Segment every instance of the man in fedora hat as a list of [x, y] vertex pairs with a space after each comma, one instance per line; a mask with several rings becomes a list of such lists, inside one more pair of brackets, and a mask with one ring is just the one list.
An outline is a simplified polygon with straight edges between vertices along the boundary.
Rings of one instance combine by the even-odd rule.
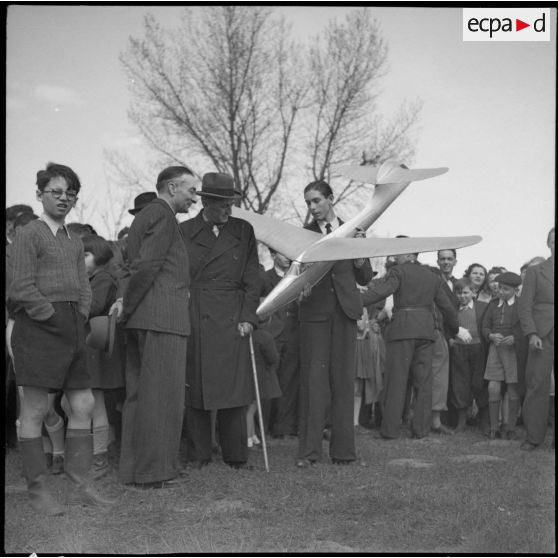
[[129, 213], [134, 216], [150, 203], [157, 198], [157, 194], [154, 192], [144, 192], [135, 197], [134, 202], [134, 207], [128, 210]]
[[187, 212], [191, 204], [195, 202], [197, 180], [190, 169], [181, 165], [165, 168], [157, 177], [158, 198], [142, 209], [131, 225], [128, 240], [129, 271], [123, 295], [123, 302], [116, 305], [126, 328], [126, 399], [123, 410], [120, 475], [123, 484], [137, 484], [142, 488], [163, 488], [172, 486], [172, 479], [177, 476], [177, 464], [183, 418], [187, 339], [190, 329], [188, 306], [189, 262], [185, 244], [174, 214]]
[[186, 427], [188, 459], [196, 466], [202, 466], [211, 460], [211, 411], [216, 409], [220, 444], [224, 462], [235, 468], [245, 468], [248, 456], [245, 410], [253, 398], [249, 344], [249, 336], [257, 322], [256, 310], [259, 301], [260, 279], [256, 241], [252, 226], [246, 221], [231, 216], [231, 206], [242, 196], [234, 187], [234, 181], [230, 175], [221, 173], [208, 173], [203, 176], [201, 191], [197, 192], [201, 197], [203, 208], [197, 216], [180, 224], [187, 247], [190, 261], [190, 310], [192, 330], [188, 346], [188, 362], [186, 372]]

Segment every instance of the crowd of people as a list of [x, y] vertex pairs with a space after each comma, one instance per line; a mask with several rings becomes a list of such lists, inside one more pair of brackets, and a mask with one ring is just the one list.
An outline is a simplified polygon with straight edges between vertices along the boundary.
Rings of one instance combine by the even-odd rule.
[[[370, 259], [339, 260], [315, 286], [305, 288], [298, 299], [261, 321], [256, 312], [259, 302], [279, 283], [292, 262], [271, 249], [272, 267], [266, 270], [258, 260], [258, 246], [252, 225], [231, 215], [231, 208], [242, 196], [229, 174], [210, 172], [200, 182], [188, 167], [171, 166], [158, 173], [154, 192], [141, 193], [134, 201], [132, 225], [119, 233], [117, 240], [105, 240], [88, 224], [65, 223], [82, 187], [77, 174], [67, 166], [51, 163], [37, 174], [37, 198], [44, 209], [38, 217], [28, 205], [15, 205], [6, 210], [6, 264], [7, 418], [8, 438], [21, 454], [31, 505], [39, 512], [54, 516], [66, 512], [49, 489], [50, 474], [65, 473], [72, 482], [69, 503], [110, 506], [97, 481], [109, 472], [108, 447], [114, 441], [119, 448], [118, 480], [131, 489], [172, 488], [189, 469], [207, 466], [218, 454], [232, 469], [251, 469], [249, 449], [260, 445], [262, 436], [298, 439], [295, 465], [303, 470], [322, 460], [326, 440], [332, 465], [350, 465], [357, 462], [356, 436], [377, 429], [378, 444], [399, 438], [408, 426], [412, 437], [455, 435], [474, 428], [490, 439], [516, 440], [518, 420], [526, 427], [520, 448], [530, 452], [542, 444], [553, 412], [554, 266], [554, 227], [547, 236], [550, 258], [533, 258], [517, 274], [502, 267], [470, 264], [462, 278], [453, 277], [457, 250], [439, 250], [436, 267], [420, 264], [416, 253], [387, 257], [382, 277], [372, 270]], [[306, 228], [325, 236], [343, 224], [334, 211], [334, 192], [325, 181], [314, 181], [303, 190], [311, 221]], [[175, 214], [185, 213], [200, 200], [198, 215], [179, 223]], [[97, 343], [98, 323], [102, 323], [107, 340]]]

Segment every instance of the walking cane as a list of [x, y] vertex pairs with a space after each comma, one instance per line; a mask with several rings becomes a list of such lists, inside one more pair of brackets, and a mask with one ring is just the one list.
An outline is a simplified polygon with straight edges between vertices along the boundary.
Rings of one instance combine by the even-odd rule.
[[249, 333], [249, 340], [253, 374], [255, 388], [257, 408], [262, 441], [262, 445], [264, 457], [266, 472], [269, 472], [269, 468], [266, 442], [260, 398], [256, 364], [254, 352], [252, 333]]

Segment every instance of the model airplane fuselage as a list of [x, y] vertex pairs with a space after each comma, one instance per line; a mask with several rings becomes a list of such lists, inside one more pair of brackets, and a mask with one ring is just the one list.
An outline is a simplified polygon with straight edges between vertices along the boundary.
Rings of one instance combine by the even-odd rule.
[[326, 236], [268, 217], [236, 208], [233, 209], [233, 215], [249, 221], [253, 225], [257, 239], [293, 261], [284, 277], [261, 303], [257, 310], [258, 317], [264, 318], [285, 305], [297, 299], [305, 288], [315, 285], [339, 260], [364, 258], [461, 248], [477, 243], [482, 239], [478, 236], [427, 238], [353, 238], [357, 229], [367, 230], [412, 181], [436, 176], [447, 172], [448, 168], [428, 169], [404, 169], [396, 161], [388, 161], [379, 167], [356, 166], [340, 168], [340, 173], [356, 181], [375, 184], [374, 193], [363, 209], [355, 216]]

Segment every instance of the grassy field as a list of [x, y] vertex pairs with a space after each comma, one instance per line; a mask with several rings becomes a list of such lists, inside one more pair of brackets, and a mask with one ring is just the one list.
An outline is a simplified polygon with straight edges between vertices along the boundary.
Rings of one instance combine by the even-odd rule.
[[[118, 484], [114, 473], [98, 483], [104, 493], [118, 499], [118, 503], [107, 511], [95, 508], [71, 507], [61, 519], [38, 517], [28, 504], [17, 451], [10, 451], [6, 458], [4, 553], [109, 554], [233, 553], [438, 553], [451, 554], [500, 553], [555, 553], [555, 454], [548, 436], [543, 448], [530, 453], [519, 450], [520, 441], [488, 441], [473, 429], [457, 436], [432, 436], [422, 441], [404, 437], [396, 441], [379, 440], [371, 433], [357, 436], [357, 447], [362, 461], [352, 466], [336, 466], [326, 463], [302, 470], [295, 468], [296, 440], [270, 440], [268, 448], [271, 472], [265, 472], [261, 450], [250, 450], [254, 471], [234, 471], [218, 460], [202, 470], [189, 472], [179, 487], [169, 490], [129, 491]], [[68, 482], [61, 475], [53, 480], [61, 502], [64, 497]]]

